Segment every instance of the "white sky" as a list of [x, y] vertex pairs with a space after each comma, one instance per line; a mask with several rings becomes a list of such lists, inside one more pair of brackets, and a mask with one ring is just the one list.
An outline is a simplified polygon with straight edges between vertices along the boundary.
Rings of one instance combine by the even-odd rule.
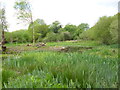
[[[42, 19], [47, 23], [45, 24], [50, 24], [55, 21], [57, 20], [63, 25], [65, 25], [69, 23], [76, 25], [79, 25], [81, 23], [88, 23], [90, 26], [91, 27], [98, 21], [99, 17], [105, 16], [111, 16], [115, 15], [118, 11], [118, 1], [120, 0], [30, 0], [32, 7], [33, 16], [34, 20], [38, 18], [41, 19]], [[5, 5], [6, 9], [6, 16], [9, 26], [8, 30], [11, 31], [13, 31], [21, 29], [27, 28], [27, 24], [26, 26], [23, 24], [17, 24], [19, 21], [16, 19], [15, 12], [14, 8], [13, 8], [15, 0], [0, 0], [1, 3], [2, 1]]]

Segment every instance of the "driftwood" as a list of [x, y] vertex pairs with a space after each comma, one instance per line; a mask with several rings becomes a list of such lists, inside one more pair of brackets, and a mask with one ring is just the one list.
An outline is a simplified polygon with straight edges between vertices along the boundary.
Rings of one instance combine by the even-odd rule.
[[2, 51], [6, 51], [6, 46], [2, 46]]
[[[39, 43], [35, 45], [37, 47], [46, 46], [46, 43]], [[32, 44], [28, 44], [25, 46], [32, 46]]]
[[26, 46], [33, 46], [31, 44], [27, 44]]

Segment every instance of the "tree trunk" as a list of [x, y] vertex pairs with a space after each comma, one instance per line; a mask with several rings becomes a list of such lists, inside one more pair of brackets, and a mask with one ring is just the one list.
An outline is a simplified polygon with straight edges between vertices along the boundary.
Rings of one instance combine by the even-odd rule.
[[35, 45], [35, 41], [34, 30], [34, 26], [33, 28], [33, 45]]
[[5, 42], [4, 30], [3, 25], [3, 21], [2, 24], [2, 42], [1, 40], [2, 51], [6, 51], [6, 46], [4, 46]]
[[35, 37], [34, 32], [35, 34], [34, 29], [34, 25], [32, 21], [32, 25], [33, 37], [33, 47], [35, 44]]
[[1, 43], [3, 47], [5, 43], [4, 31], [3, 29], [2, 31], [2, 42]]
[[2, 32], [2, 41], [1, 44], [3, 53], [5, 50], [6, 52], [6, 46], [4, 46], [5, 42], [4, 31], [3, 29]]
[[34, 27], [33, 18], [31, 14], [31, 18], [32, 28], [33, 33], [32, 31], [33, 35], [33, 47], [35, 44], [35, 34]]

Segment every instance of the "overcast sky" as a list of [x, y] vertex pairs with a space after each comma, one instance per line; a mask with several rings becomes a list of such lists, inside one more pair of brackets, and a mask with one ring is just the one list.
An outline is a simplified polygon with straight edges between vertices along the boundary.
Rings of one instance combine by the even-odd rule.
[[[90, 26], [91, 27], [98, 21], [99, 17], [106, 16], [111, 16], [115, 15], [118, 11], [118, 1], [120, 0], [29, 0], [32, 6], [33, 17], [35, 21], [36, 18], [42, 19], [47, 23], [45, 24], [50, 24], [55, 21], [58, 20], [63, 26], [69, 23], [71, 24], [78, 25], [81, 23], [88, 23]], [[16, 0], [0, 0], [0, 2], [4, 2], [4, 4], [6, 8], [6, 15], [9, 26], [8, 30], [11, 31], [13, 31], [21, 29], [27, 28], [27, 25], [21, 24], [16, 24], [19, 22], [16, 18], [15, 13], [15, 11], [13, 7]]]

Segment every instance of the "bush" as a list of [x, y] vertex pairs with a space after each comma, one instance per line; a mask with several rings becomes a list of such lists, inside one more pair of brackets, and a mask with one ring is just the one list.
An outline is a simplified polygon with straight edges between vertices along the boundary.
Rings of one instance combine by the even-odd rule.
[[17, 30], [19, 31], [7, 32], [5, 34], [5, 38], [7, 42], [14, 42], [21, 43], [32, 42], [32, 37], [28, 31], [26, 30]]
[[67, 32], [62, 32], [59, 34], [58, 35], [58, 40], [62, 41], [69, 40], [72, 38], [70, 32], [66, 31]]
[[110, 33], [112, 38], [111, 43], [116, 44], [118, 43], [118, 20], [115, 20], [111, 23], [110, 28]]
[[46, 37], [42, 40], [45, 42], [47, 42], [58, 41], [58, 37], [56, 33], [52, 32], [48, 32], [50, 33], [47, 33]]
[[114, 42], [114, 44], [118, 43], [118, 16], [119, 14], [116, 15], [111, 17], [107, 17], [105, 16], [100, 18], [98, 22], [91, 28], [89, 30], [85, 31], [80, 35], [80, 39], [89, 40], [97, 40], [101, 42], [103, 44], [113, 44]]

